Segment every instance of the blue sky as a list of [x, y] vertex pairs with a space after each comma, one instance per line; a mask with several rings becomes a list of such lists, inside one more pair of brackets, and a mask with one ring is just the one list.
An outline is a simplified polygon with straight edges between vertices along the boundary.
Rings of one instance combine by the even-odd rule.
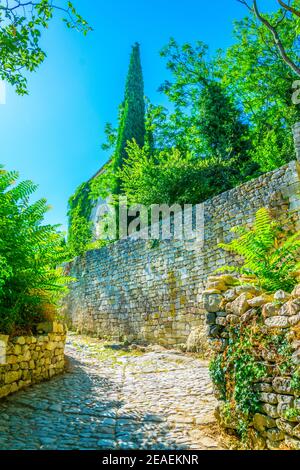
[[[18, 97], [11, 88], [7, 90], [7, 104], [0, 106], [1, 161], [7, 168], [19, 170], [22, 179], [30, 179], [39, 184], [38, 196], [47, 198], [52, 208], [47, 217], [47, 222], [66, 224], [66, 211], [68, 198], [79, 184], [90, 177], [107, 160], [108, 155], [100, 149], [104, 138], [103, 128], [106, 122], [116, 123], [118, 106], [122, 99], [131, 45], [137, 40], [141, 45], [145, 85], [145, 93], [155, 104], [164, 103], [163, 97], [156, 91], [167, 76], [164, 62], [159, 56], [159, 51], [168, 41], [171, 36], [180, 42], [191, 42], [201, 40], [209, 44], [212, 53], [217, 48], [224, 48], [232, 43], [232, 21], [245, 15], [245, 9], [235, 0], [125, 0], [73, 0], [78, 10], [90, 23], [94, 29], [86, 38], [73, 31], [68, 31], [61, 21], [54, 21], [49, 30], [43, 34], [42, 43], [48, 57], [38, 71], [29, 77], [29, 96]], [[263, 5], [273, 1], [264, 0]]]

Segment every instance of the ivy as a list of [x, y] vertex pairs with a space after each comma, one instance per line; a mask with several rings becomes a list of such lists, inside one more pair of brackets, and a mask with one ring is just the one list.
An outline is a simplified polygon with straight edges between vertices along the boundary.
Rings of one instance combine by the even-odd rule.
[[80, 185], [73, 196], [69, 200], [69, 207], [68, 211], [69, 223], [69, 231], [68, 244], [71, 256], [77, 256], [82, 255], [87, 249], [88, 245], [92, 242], [93, 233], [92, 229], [91, 214], [93, 206], [93, 202], [90, 197], [91, 189], [90, 181]]
[[[220, 409], [221, 420], [226, 427], [234, 427], [245, 446], [248, 444], [252, 419], [255, 413], [259, 412], [261, 407], [259, 391], [255, 384], [268, 376], [268, 365], [264, 358], [266, 353], [272, 355], [272, 360], [276, 369], [276, 375], [291, 376], [291, 388], [296, 395], [300, 394], [300, 367], [294, 365], [291, 359], [293, 350], [289, 333], [270, 333], [264, 326], [259, 313], [253, 320], [251, 324], [229, 328], [229, 335], [228, 344], [224, 352], [215, 355], [210, 364], [210, 374], [214, 385], [219, 393], [219, 398], [222, 402]], [[300, 411], [291, 407], [287, 412], [286, 419], [299, 417]]]
[[218, 354], [212, 361], [210, 365], [210, 371], [213, 383], [217, 388], [224, 403], [221, 411], [222, 419], [226, 422], [230, 422], [234, 420], [239, 437], [246, 441], [248, 434], [248, 430], [253, 416], [259, 409], [259, 393], [254, 386], [255, 381], [263, 378], [266, 374], [266, 367], [264, 363], [257, 360], [257, 353], [255, 352], [262, 339], [260, 330], [255, 323], [254, 325], [247, 327], [239, 327], [231, 329], [229, 343], [223, 354]]

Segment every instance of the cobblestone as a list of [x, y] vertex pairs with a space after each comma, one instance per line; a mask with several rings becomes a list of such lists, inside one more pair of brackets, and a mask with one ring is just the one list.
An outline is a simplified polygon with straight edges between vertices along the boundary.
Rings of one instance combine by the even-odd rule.
[[222, 445], [218, 442], [214, 414], [215, 403], [206, 362], [187, 355], [157, 347], [144, 351], [123, 349], [121, 345], [111, 345], [95, 340], [71, 334], [68, 338], [66, 351], [69, 363], [67, 373], [52, 380], [35, 386], [0, 401], [0, 450], [37, 449], [65, 450], [78, 449], [145, 449], [150, 450], [169, 449], [219, 449]]

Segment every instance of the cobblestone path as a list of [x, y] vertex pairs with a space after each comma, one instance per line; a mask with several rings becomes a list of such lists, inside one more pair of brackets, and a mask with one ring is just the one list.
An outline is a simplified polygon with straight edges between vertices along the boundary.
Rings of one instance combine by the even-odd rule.
[[48, 382], [37, 385], [0, 401], [0, 449], [93, 449], [145, 449], [149, 450], [200, 449], [220, 449], [217, 430], [213, 414], [215, 403], [213, 396], [206, 363], [192, 357], [173, 351], [168, 351], [158, 347], [147, 348], [146, 351], [134, 350], [128, 351], [117, 345], [109, 345], [100, 341], [71, 334], [68, 339], [67, 352], [69, 365], [67, 373]]

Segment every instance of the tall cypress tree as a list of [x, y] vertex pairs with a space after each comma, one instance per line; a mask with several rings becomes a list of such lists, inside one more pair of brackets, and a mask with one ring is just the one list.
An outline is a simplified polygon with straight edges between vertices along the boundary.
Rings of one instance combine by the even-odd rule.
[[[139, 146], [143, 146], [145, 142], [145, 110], [144, 85], [140, 54], [140, 48], [138, 42], [133, 45], [130, 61], [129, 69], [126, 82], [125, 94], [124, 101], [121, 107], [120, 120], [118, 131], [117, 141], [114, 161], [115, 167], [115, 171], [122, 167], [124, 162], [127, 158], [127, 154], [126, 149], [128, 141], [135, 140]], [[120, 185], [117, 181], [115, 193], [120, 193]]]

